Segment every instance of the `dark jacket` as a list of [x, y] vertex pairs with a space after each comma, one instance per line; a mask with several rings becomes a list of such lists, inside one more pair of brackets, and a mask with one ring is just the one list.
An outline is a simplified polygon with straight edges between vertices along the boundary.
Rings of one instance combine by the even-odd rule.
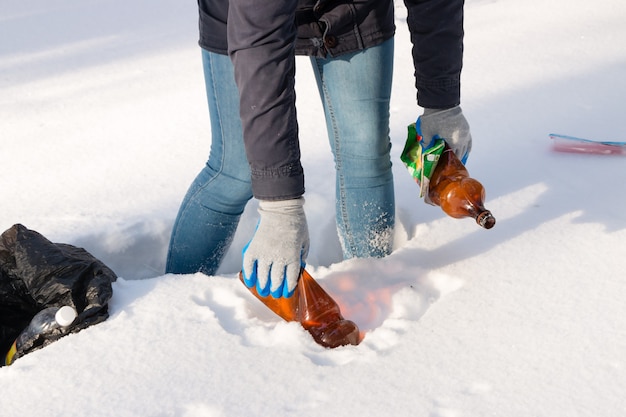
[[[377, 45], [392, 37], [395, 31], [392, 0], [317, 0], [286, 0], [267, 2], [255, 0], [199, 0], [200, 22], [200, 45], [210, 51], [229, 54], [234, 64], [236, 81], [240, 92], [240, 109], [246, 153], [251, 169], [253, 194], [257, 199], [274, 200], [296, 198], [304, 193], [304, 176], [300, 160], [294, 90], [295, 54], [332, 57]], [[462, 26], [463, 0], [406, 0], [412, 40], [415, 46], [413, 53], [416, 69], [416, 84], [419, 94], [418, 104], [426, 107], [445, 108], [458, 104], [463, 32]]]
[[[356, 51], [379, 44], [393, 36], [395, 31], [393, 2], [388, 0], [346, 1], [320, 0], [299, 0], [295, 14], [297, 30], [295, 54], [322, 57], [335, 56]], [[210, 51], [226, 55], [228, 50], [226, 24], [228, 17], [229, 0], [198, 0], [199, 12], [200, 46]]]

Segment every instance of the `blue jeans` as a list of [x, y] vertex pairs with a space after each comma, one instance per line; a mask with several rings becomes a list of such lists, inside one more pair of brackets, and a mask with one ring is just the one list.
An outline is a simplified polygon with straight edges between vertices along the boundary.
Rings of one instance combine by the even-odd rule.
[[[389, 109], [393, 64], [393, 38], [378, 46], [336, 58], [311, 58], [325, 113], [327, 128], [336, 168], [336, 219], [344, 258], [361, 257], [383, 257], [391, 252], [395, 214], [394, 194], [390, 155], [389, 124]], [[183, 200], [173, 227], [167, 259], [166, 273], [194, 273], [199, 271], [211, 275], [215, 274], [232, 241], [241, 215], [247, 203], [252, 197], [249, 168], [245, 154], [241, 123], [239, 117], [239, 98], [230, 57], [203, 50], [202, 55], [207, 95], [211, 120], [212, 142], [208, 161], [191, 185]]]

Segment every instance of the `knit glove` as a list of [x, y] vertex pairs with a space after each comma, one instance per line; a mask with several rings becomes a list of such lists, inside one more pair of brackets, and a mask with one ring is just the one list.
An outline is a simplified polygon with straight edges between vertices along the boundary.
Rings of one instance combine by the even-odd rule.
[[460, 105], [449, 109], [424, 109], [424, 113], [418, 119], [416, 125], [417, 132], [423, 137], [424, 145], [426, 149], [431, 145], [434, 139], [444, 139], [464, 165], [468, 157], [472, 147], [472, 138], [470, 132], [469, 124], [463, 114]]
[[309, 233], [305, 213], [303, 207], [305, 198], [278, 201], [260, 201], [259, 206], [260, 219], [255, 232], [251, 240], [243, 249], [243, 280], [246, 286], [250, 288], [256, 285], [257, 293], [265, 297], [271, 294], [274, 298], [289, 297], [293, 294], [300, 275], [300, 269], [304, 267], [309, 248]]

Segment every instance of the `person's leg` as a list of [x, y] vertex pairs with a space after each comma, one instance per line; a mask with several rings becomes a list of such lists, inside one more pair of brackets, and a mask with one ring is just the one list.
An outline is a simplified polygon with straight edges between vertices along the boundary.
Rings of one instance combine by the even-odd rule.
[[188, 190], [181, 205], [172, 231], [166, 265], [166, 273], [194, 273], [200, 271], [210, 275], [215, 274], [234, 236], [239, 220], [248, 200], [252, 197], [249, 166], [245, 154], [239, 111], [239, 97], [234, 78], [233, 68], [229, 56], [216, 54], [203, 50], [202, 55], [206, 88], [211, 121], [212, 142], [209, 159]]
[[339, 235], [345, 258], [360, 257], [381, 257], [390, 253], [392, 248], [395, 213], [394, 191], [390, 155], [389, 122], [389, 107], [391, 91], [393, 64], [393, 38], [380, 45], [349, 55], [325, 59], [311, 58], [324, 108], [331, 147], [334, 155], [336, 170], [336, 216]]

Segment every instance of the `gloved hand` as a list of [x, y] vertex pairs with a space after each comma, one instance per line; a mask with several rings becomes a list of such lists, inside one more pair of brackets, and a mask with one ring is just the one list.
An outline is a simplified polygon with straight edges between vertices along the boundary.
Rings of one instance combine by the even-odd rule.
[[293, 294], [300, 275], [300, 268], [304, 267], [309, 248], [309, 238], [307, 222], [303, 207], [305, 199], [301, 197], [297, 199], [278, 201], [260, 201], [259, 206], [260, 219], [254, 235], [249, 243], [243, 248], [243, 266], [242, 270], [244, 283], [250, 288], [256, 285], [257, 291], [261, 296], [267, 296], [271, 293], [274, 298], [289, 297]]
[[424, 109], [423, 115], [418, 118], [416, 125], [417, 133], [423, 137], [424, 147], [427, 148], [431, 145], [434, 139], [444, 139], [464, 165], [471, 151], [472, 141], [469, 125], [461, 110], [460, 105], [449, 109]]

